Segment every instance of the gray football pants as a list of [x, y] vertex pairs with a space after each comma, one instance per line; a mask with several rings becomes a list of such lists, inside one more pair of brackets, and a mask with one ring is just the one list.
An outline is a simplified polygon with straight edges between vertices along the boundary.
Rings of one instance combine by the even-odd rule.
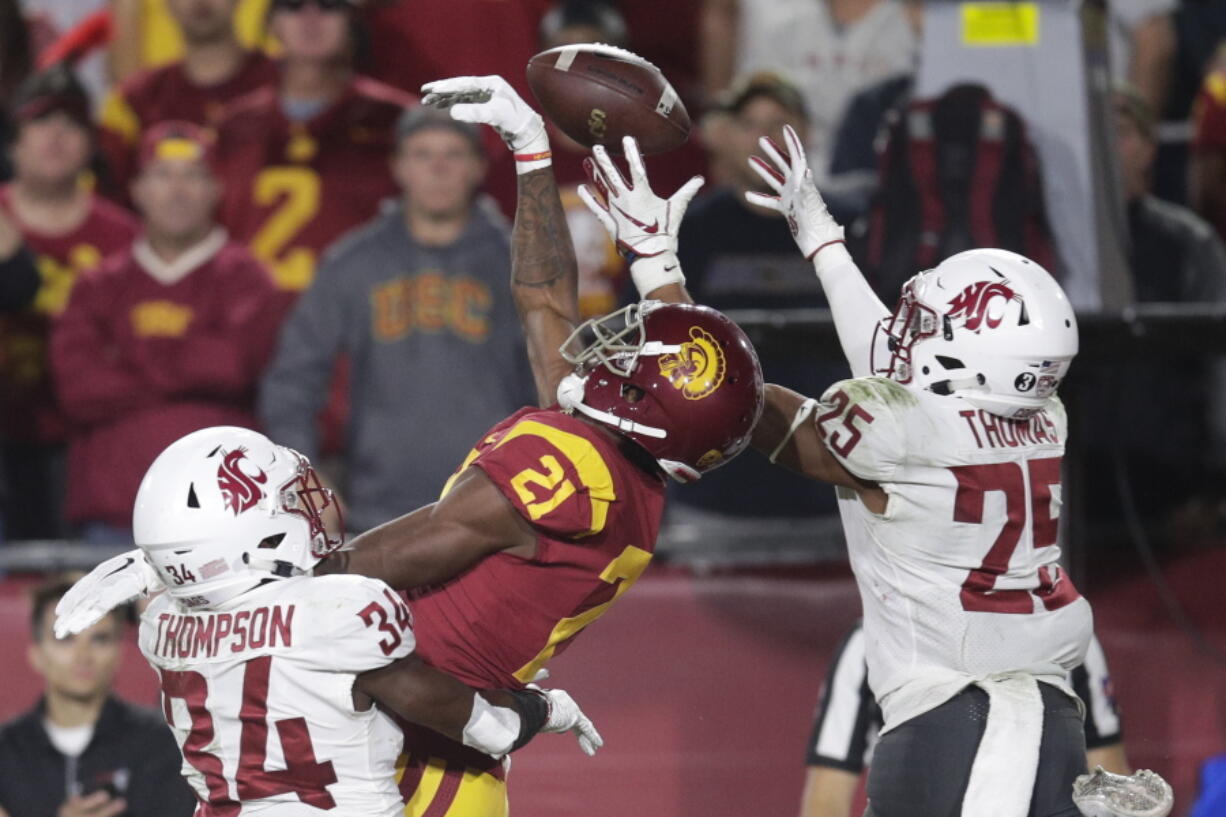
[[[990, 707], [987, 692], [972, 685], [937, 708], [912, 719], [882, 736], [874, 751], [867, 787], [870, 804], [863, 817], [960, 817], [962, 801]], [[1070, 796], [1075, 777], [1087, 771], [1083, 723], [1076, 702], [1054, 687], [1039, 683], [1044, 709], [1040, 758], [1028, 817], [1081, 817]]]

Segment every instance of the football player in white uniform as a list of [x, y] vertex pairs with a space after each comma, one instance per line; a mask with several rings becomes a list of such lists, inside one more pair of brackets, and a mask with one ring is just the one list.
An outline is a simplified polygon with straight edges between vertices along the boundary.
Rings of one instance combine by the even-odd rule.
[[[1015, 253], [989, 249], [960, 253], [909, 280], [893, 314], [876, 298], [843, 245], [843, 229], [831, 218], [811, 178], [800, 139], [786, 127], [787, 153], [767, 138], [751, 164], [777, 195], [747, 193], [748, 200], [784, 215], [802, 252], [816, 264], [854, 379], [834, 384], [817, 400], [768, 384], [766, 409], [754, 434], [754, 446], [799, 474], [836, 485], [849, 553], [862, 598], [870, 686], [883, 710], [884, 725], [868, 784], [869, 817], [1076, 817], [1072, 783], [1086, 767], [1080, 703], [1067, 681], [1068, 672], [1081, 663], [1092, 631], [1092, 612], [1059, 565], [1058, 528], [1066, 417], [1056, 391], [1079, 347], [1075, 316], [1061, 288], [1041, 266]], [[594, 185], [579, 191], [631, 262], [641, 297], [688, 301], [675, 252], [677, 222], [671, 202], [653, 194], [634, 143], [623, 145], [631, 172], [628, 182], [602, 148], [595, 148]]]
[[[310, 576], [314, 564], [343, 544], [334, 501], [305, 458], [255, 432], [230, 426], [196, 431], [169, 446], [150, 467], [139, 488], [134, 511], [134, 537], [142, 553], [116, 556], [112, 579], [152, 587], [166, 586], [141, 616], [138, 644], [160, 678], [164, 713], [184, 755], [183, 774], [198, 795], [202, 817], [327, 814], [342, 817], [401, 815], [404, 805], [396, 783], [395, 762], [402, 746], [402, 732], [384, 708], [496, 757], [523, 746], [537, 731], [575, 731], [582, 749], [591, 755], [602, 740], [567, 694], [559, 690], [476, 691], [416, 658], [409, 608], [384, 582], [355, 575]], [[73, 591], [106, 598], [96, 585], [78, 585]], [[127, 563], [144, 555], [143, 569], [135, 572]], [[74, 615], [92, 617], [88, 604]]]

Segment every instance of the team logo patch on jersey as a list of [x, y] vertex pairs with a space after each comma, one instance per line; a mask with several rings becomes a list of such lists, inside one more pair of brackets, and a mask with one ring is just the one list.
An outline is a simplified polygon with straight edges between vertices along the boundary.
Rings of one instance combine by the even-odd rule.
[[690, 327], [690, 340], [682, 343], [679, 353], [662, 355], [659, 359], [660, 372], [673, 386], [681, 391], [686, 399], [693, 400], [703, 399], [713, 393], [723, 382], [726, 370], [726, 360], [723, 352], [714, 336], [700, 327]]
[[948, 317], [952, 319], [961, 316], [965, 317], [965, 329], [977, 332], [983, 325], [990, 329], [998, 327], [1004, 317], [1005, 308], [1010, 300], [1017, 300], [1020, 304], [1021, 298], [1003, 281], [978, 281], [964, 288], [949, 304]]
[[263, 498], [264, 492], [261, 486], [267, 482], [267, 475], [256, 466], [253, 474], [244, 471], [241, 463], [246, 460], [245, 451], [240, 448], [226, 453], [218, 470], [218, 483], [227, 507], [233, 511], [236, 516], [253, 507]]

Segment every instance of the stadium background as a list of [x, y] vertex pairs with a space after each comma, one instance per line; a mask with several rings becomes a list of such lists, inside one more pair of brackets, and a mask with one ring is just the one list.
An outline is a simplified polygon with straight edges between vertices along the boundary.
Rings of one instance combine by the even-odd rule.
[[[552, 665], [553, 682], [574, 692], [603, 733], [607, 745], [595, 759], [584, 758], [567, 741], [541, 740], [515, 758], [511, 787], [514, 813], [545, 816], [650, 814], [666, 817], [794, 813], [801, 792], [804, 747], [826, 662], [860, 608], [833, 519], [751, 519], [711, 531], [689, 516], [671, 519], [657, 562], [625, 599]], [[1226, 351], [1226, 310], [1219, 304], [1190, 307], [1122, 307], [1082, 315], [1084, 345], [1065, 394], [1074, 422], [1070, 437], [1071, 486], [1068, 561], [1074, 579], [1094, 605], [1097, 631], [1111, 661], [1115, 694], [1123, 710], [1125, 746], [1132, 764], [1161, 772], [1176, 788], [1177, 816], [1196, 798], [1201, 763], [1226, 751], [1226, 597], [1226, 511], [1220, 485], [1206, 485], [1205, 513], [1192, 519], [1156, 520], [1146, 517], [1136, 494], [1145, 485], [1118, 460], [1080, 458], [1079, 431], [1093, 434], [1103, 381], [1078, 375], [1107, 371], [1126, 379], [1132, 366], [1161, 367], [1162, 360], [1178, 355], [1209, 360]], [[28, 708], [40, 686], [23, 665], [28, 637], [26, 591], [48, 572], [91, 564], [110, 552], [63, 543], [8, 543], [0, 546], [0, 655], [6, 656], [0, 721]], [[818, 311], [745, 312], [737, 316], [767, 353], [817, 362], [838, 356], [827, 314]], [[620, 4], [636, 48], [670, 74], [694, 75], [698, 56], [677, 46], [677, 32], [699, 27], [700, 0], [671, 2], [669, 26], [658, 25], [653, 2], [625, 0]], [[156, 704], [154, 677], [130, 643], [117, 691], [136, 702]], [[148, 0], [145, 60], [168, 58], [177, 52], [165, 35], [169, 23]], [[1093, 514], [1077, 508], [1076, 493], [1098, 489], [1106, 498]], [[239, 26], [252, 31], [265, 11], [261, 3], [246, 3]], [[1188, 146], [1176, 135], [1164, 144], [1164, 161], [1177, 162]], [[1137, 426], [1117, 432], [1160, 439], [1166, 429]]]

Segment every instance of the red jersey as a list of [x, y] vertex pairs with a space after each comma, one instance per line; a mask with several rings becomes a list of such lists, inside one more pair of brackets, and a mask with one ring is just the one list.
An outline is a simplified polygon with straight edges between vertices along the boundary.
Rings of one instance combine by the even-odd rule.
[[537, 533], [536, 556], [529, 560], [503, 552], [486, 558], [456, 578], [412, 595], [419, 654], [428, 662], [478, 688], [519, 687], [528, 682], [586, 626], [601, 616], [637, 579], [651, 559], [664, 510], [664, 479], [635, 466], [619, 449], [617, 442], [589, 423], [553, 409], [525, 408], [493, 427], [460, 468], [481, 468]]
[[277, 83], [276, 64], [261, 52], [248, 52], [242, 65], [232, 77], [216, 85], [202, 86], [192, 82], [180, 61], [144, 71], [132, 77], [110, 92], [104, 102], [99, 121], [99, 145], [107, 160], [111, 185], [119, 199], [126, 200], [128, 183], [137, 170], [137, 154], [142, 132], [153, 125], [169, 120], [182, 120], [208, 127], [216, 126], [227, 104], [259, 88]]
[[381, 199], [398, 192], [388, 166], [394, 144], [394, 126], [400, 114], [417, 98], [373, 80], [361, 77], [352, 80], [340, 98], [308, 121], [294, 123], [285, 116], [276, 87], [263, 88], [235, 102], [218, 125], [217, 161], [226, 186], [219, 217], [234, 239], [246, 244], [257, 258], [268, 265], [279, 288], [297, 294], [311, 283], [318, 256], [339, 236], [375, 216]]
[[163, 283], [146, 271], [146, 244], [142, 241], [81, 276], [67, 307], [53, 329], [51, 348], [52, 362], [64, 412], [74, 426], [69, 455], [67, 517], [74, 521], [100, 521], [122, 527], [130, 526], [132, 505], [143, 473], [167, 445], [193, 430], [216, 425], [254, 426], [253, 404], [258, 378], [274, 346], [280, 297], [263, 267], [242, 246], [226, 242], [220, 230], [192, 251], [199, 256], [197, 265], [173, 283]]
[[20, 230], [25, 244], [35, 256], [42, 282], [31, 310], [0, 319], [0, 387], [4, 394], [2, 420], [4, 437], [29, 443], [52, 443], [64, 440], [66, 428], [52, 385], [47, 348], [51, 323], [64, 309], [78, 274], [97, 266], [107, 256], [127, 248], [139, 230], [136, 219], [125, 210], [97, 196], [92, 197], [87, 217], [76, 229], [64, 235], [49, 235], [19, 221], [10, 204], [10, 188], [0, 186], [0, 205]]
[[[1226, 157], [1226, 70], [1219, 70], [1208, 73], [1193, 108], [1194, 133], [1193, 151], [1199, 153], [1211, 153]], [[1226, 215], [1215, 226], [1221, 236], [1226, 240]]]

